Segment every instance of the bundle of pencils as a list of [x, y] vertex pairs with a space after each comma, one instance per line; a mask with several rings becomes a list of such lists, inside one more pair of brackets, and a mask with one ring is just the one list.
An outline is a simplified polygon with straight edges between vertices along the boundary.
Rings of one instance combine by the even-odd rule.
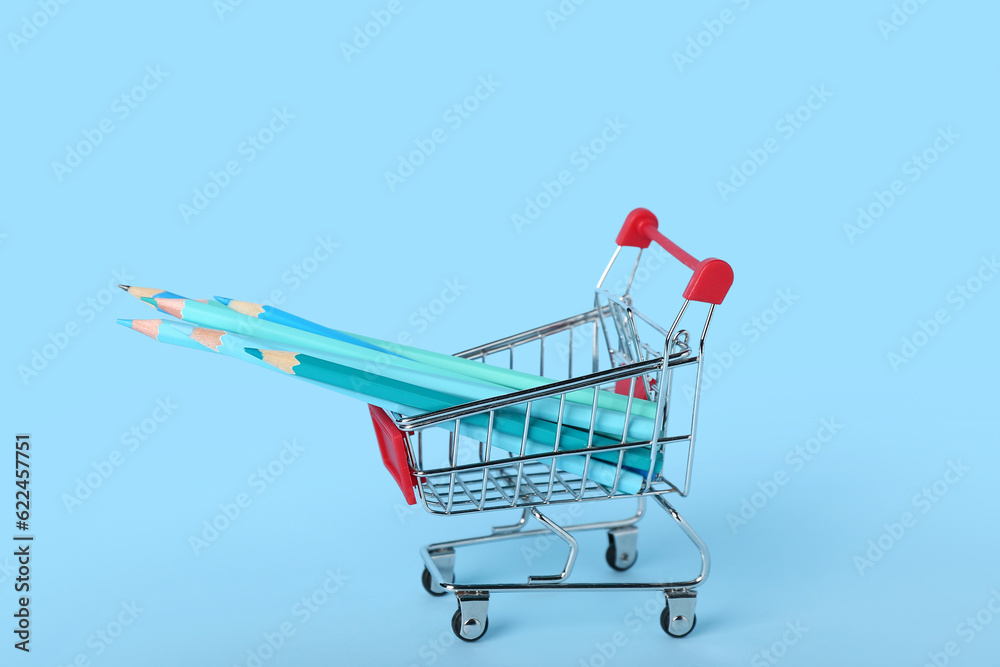
[[[218, 353], [298, 378], [408, 417], [548, 384], [551, 379], [332, 329], [270, 306], [220, 297], [209, 300], [195, 300], [162, 290], [121, 285], [122, 289], [173, 318], [117, 320], [120, 324], [165, 343]], [[533, 401], [528, 422], [524, 405], [495, 410], [490, 444], [517, 454], [525, 442], [527, 454], [552, 452], [557, 442], [560, 451], [652, 439], [655, 404], [635, 397], [629, 410], [627, 397], [595, 389], [583, 389], [568, 393], [562, 407], [557, 397]], [[572, 456], [558, 459], [560, 467], [611, 487], [617, 475], [619, 491], [632, 494], [640, 490], [650, 465], [649, 447], [625, 450], [621, 473], [617, 472], [619, 452], [597, 452], [584, 472], [584, 457]], [[486, 413], [462, 419], [461, 434], [485, 442], [491, 426]], [[454, 429], [454, 422], [445, 422], [442, 427]], [[595, 391], [598, 410], [594, 412]]]

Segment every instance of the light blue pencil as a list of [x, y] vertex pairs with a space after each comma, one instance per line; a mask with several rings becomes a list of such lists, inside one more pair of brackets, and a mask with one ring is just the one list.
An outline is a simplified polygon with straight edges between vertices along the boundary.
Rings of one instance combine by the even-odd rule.
[[[159, 342], [210, 352], [238, 359], [275, 372], [281, 372], [271, 365], [246, 352], [244, 348], [265, 345], [287, 349], [293, 349], [276, 343], [221, 330], [198, 327], [185, 323], [159, 319], [117, 319], [119, 324], [148, 336]], [[421, 411], [410, 406], [384, 401], [378, 404], [382, 408], [402, 414], [417, 414]], [[372, 403], [371, 397], [358, 391], [344, 390], [341, 393], [360, 401]], [[328, 388], [324, 383], [307, 380], [309, 383]], [[320, 354], [310, 350], [310, 354]]]
[[399, 357], [407, 358], [378, 345], [370, 343], [352, 335], [323, 326], [272, 306], [222, 297], [214, 296], [216, 301], [244, 315], [266, 321], [284, 325], [292, 328], [317, 334], [333, 339], [367, 348], [374, 351]]

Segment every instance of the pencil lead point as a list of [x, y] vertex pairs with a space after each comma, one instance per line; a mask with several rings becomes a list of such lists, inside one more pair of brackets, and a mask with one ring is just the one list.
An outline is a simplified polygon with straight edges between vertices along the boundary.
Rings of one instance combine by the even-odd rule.
[[123, 290], [127, 292], [130, 288], [131, 287], [130, 285], [118, 284], [118, 287]]
[[232, 299], [226, 297], [214, 296], [213, 298], [223, 304], [228, 306]]
[[117, 319], [116, 322], [121, 325], [130, 328], [132, 328], [132, 320], [130, 319]]
[[263, 359], [263, 355], [262, 351], [256, 348], [249, 347], [245, 347], [244, 350], [250, 355], [259, 359]]

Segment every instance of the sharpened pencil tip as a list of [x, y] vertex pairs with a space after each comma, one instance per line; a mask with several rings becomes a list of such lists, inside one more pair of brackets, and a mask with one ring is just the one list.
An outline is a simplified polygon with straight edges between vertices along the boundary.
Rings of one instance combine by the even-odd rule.
[[213, 298], [223, 304], [228, 306], [232, 299], [226, 297], [214, 296]]
[[131, 286], [130, 285], [118, 284], [118, 287], [123, 290], [126, 291], [128, 291], [129, 290]]
[[121, 325], [130, 328], [132, 328], [132, 320], [130, 319], [117, 319], [116, 322]]
[[249, 347], [245, 347], [244, 350], [249, 354], [259, 359], [263, 359], [263, 354], [261, 350], [256, 348]]

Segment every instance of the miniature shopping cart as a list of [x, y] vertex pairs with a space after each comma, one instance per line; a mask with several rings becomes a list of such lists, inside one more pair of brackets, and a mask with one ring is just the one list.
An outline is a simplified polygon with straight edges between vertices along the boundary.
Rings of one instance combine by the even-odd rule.
[[[513, 368], [530, 358], [533, 372], [546, 377], [565, 376], [551, 383], [430, 413], [405, 416], [370, 407], [383, 459], [411, 505], [419, 499], [430, 514], [453, 515], [508, 509], [522, 510], [518, 522], [494, 528], [492, 534], [423, 546], [423, 586], [432, 595], [456, 594], [458, 606], [452, 620], [452, 629], [461, 640], [476, 641], [488, 630], [487, 608], [492, 592], [568, 589], [660, 589], [667, 599], [660, 623], [668, 636], [685, 637], [695, 626], [696, 590], [710, 571], [707, 546], [667, 500], [668, 493], [686, 496], [690, 488], [700, 381], [705, 339], [715, 306], [721, 304], [733, 280], [732, 268], [720, 259], [697, 260], [659, 233], [656, 217], [645, 209], [635, 209], [628, 216], [616, 240], [618, 246], [597, 285], [593, 310], [462, 352], [456, 356]], [[590, 530], [608, 530], [607, 563], [615, 570], [628, 570], [636, 560], [638, 528], [647, 496], [652, 497], [700, 551], [700, 572], [690, 580], [647, 583], [610, 582], [578, 583], [569, 580], [580, 548], [572, 533]], [[516, 583], [465, 583], [455, 580], [456, 548], [514, 538], [537, 537], [547, 534], [556, 536], [568, 545], [569, 553], [561, 573], [530, 576]], [[540, 401], [558, 401], [557, 431], [563, 428], [567, 397], [582, 390], [593, 396], [591, 414], [597, 415], [600, 396], [614, 391], [627, 401], [621, 438], [611, 444], [596, 437], [595, 418], [591, 418], [585, 448], [561, 448], [558, 437], [553, 448], [540, 453], [527, 447], [528, 422]], [[665, 330], [634, 308], [633, 295], [650, 275], [650, 254], [645, 265], [639, 261], [652, 240], [693, 271], [675, 320]], [[544, 513], [550, 505], [627, 498], [637, 498], [639, 508], [627, 519], [560, 526]], [[495, 420], [514, 409], [525, 419], [521, 452], [503, 451], [493, 444]], [[656, 403], [651, 438], [636, 440], [630, 436], [633, 403], [637, 398]], [[631, 273], [608, 290], [609, 276], [624, 247], [639, 248]], [[477, 437], [463, 435], [463, 424], [485, 416], [489, 428]], [[637, 473], [626, 462], [650, 458], [636, 485], [628, 489], [624, 479]], [[541, 528], [527, 530], [529, 516], [540, 522]], [[591, 471], [602, 465], [606, 474], [598, 480]], [[652, 255], [662, 266], [665, 254]]]

